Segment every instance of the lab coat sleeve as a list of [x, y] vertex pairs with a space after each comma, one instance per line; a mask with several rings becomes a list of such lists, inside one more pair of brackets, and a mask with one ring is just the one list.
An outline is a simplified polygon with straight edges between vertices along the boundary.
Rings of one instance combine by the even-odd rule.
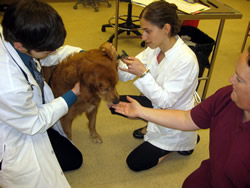
[[55, 99], [48, 103], [44, 104], [39, 107], [37, 105], [32, 99], [32, 92], [28, 85], [22, 86], [14, 90], [3, 93], [0, 96], [1, 100], [0, 101], [0, 114], [2, 121], [11, 126], [22, 133], [32, 135], [38, 133], [44, 132], [53, 125], [64, 115], [68, 112], [68, 108], [65, 100], [61, 97]]
[[58, 64], [58, 63], [64, 59], [69, 55], [71, 54], [80, 52], [82, 49], [78, 47], [74, 47], [69, 45], [66, 45], [58, 49], [57, 50], [56, 52], [50, 55], [44, 59], [41, 59], [40, 61], [42, 66], [50, 66]]
[[[178, 62], [174, 68], [167, 70], [162, 70], [158, 73], [157, 80], [149, 73], [142, 78], [137, 79], [134, 84], [140, 91], [142, 93], [149, 99], [150, 99], [152, 103], [160, 108], [171, 108], [175, 105], [177, 101], [184, 98], [183, 96], [190, 92], [190, 87], [194, 88], [192, 91], [195, 90], [197, 83], [198, 65], [195, 59], [189, 58]], [[189, 93], [189, 96], [194, 93]], [[161, 81], [161, 84], [157, 83]]]
[[68, 108], [67, 104], [62, 97], [57, 98], [43, 105], [34, 101], [41, 101], [41, 97], [39, 97], [40, 90], [38, 86], [28, 84], [20, 69], [16, 65], [5, 60], [6, 63], [1, 63], [0, 70], [1, 77], [0, 84], [1, 88], [4, 88], [0, 92], [0, 113], [1, 121], [8, 125], [25, 134], [33, 135], [34, 134], [44, 132], [49, 128], [55, 124], [58, 120], [68, 112]]

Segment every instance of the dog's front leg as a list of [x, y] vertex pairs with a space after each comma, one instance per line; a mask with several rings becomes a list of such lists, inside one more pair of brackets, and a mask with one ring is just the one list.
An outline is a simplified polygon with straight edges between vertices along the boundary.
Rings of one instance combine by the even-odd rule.
[[96, 132], [96, 118], [98, 107], [98, 105], [96, 106], [93, 105], [93, 108], [89, 108], [89, 109], [86, 113], [86, 115], [89, 121], [89, 129], [91, 138], [94, 143], [102, 143], [102, 139], [100, 135]]

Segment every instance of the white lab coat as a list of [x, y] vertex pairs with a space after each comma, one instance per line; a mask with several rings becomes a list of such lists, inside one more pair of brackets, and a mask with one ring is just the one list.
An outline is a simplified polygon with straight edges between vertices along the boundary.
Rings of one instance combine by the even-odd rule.
[[[60, 123], [59, 119], [68, 112], [68, 108], [67, 104], [63, 98], [59, 97], [55, 99], [49, 86], [45, 83], [44, 90], [46, 104], [42, 104], [41, 92], [38, 85], [32, 75], [10, 43], [4, 41], [3, 36], [0, 39], [0, 127], [0, 162], [2, 162], [2, 170], [0, 170], [0, 187], [5, 188], [41, 188], [70, 187], [58, 162], [53, 150], [49, 139], [46, 130], [52, 126], [63, 135], [65, 136]], [[79, 48], [66, 46], [54, 54], [41, 61], [42, 64], [50, 65], [55, 64], [72, 52], [82, 50]], [[21, 70], [21, 69], [28, 75], [28, 83]], [[17, 64], [21, 67], [20, 69]]]
[[[195, 55], [192, 51], [183, 41], [179, 36], [176, 36], [177, 40], [173, 47], [165, 53], [164, 59], [158, 65], [157, 57], [160, 52], [160, 48], [152, 49], [148, 48], [136, 56], [145, 66], [145, 67], [151, 71], [143, 77], [137, 79], [134, 83], [141, 93], [151, 100], [154, 108], [187, 110], [191, 109], [194, 105], [194, 99], [193, 95], [195, 92], [198, 82], [198, 73], [199, 69], [197, 59]], [[144, 137], [144, 140], [149, 142], [155, 146], [165, 150], [174, 151], [184, 151], [193, 149], [196, 144], [197, 136], [197, 132], [185, 132], [166, 128], [151, 122], [148, 122], [147, 133]], [[119, 79], [122, 81], [127, 81], [136, 78], [136, 76], [132, 74], [119, 70]], [[120, 62], [119, 66], [125, 68], [126, 66], [124, 63]]]

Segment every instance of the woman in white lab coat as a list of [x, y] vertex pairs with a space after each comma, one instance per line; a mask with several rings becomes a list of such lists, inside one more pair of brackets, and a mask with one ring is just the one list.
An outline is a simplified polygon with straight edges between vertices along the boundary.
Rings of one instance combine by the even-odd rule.
[[[41, 64], [48, 66], [55, 64], [62, 59], [71, 53], [80, 51], [82, 49], [68, 46], [59, 48], [63, 43], [66, 36], [66, 32], [61, 18], [53, 8], [46, 3], [36, 0], [20, 0], [15, 4], [11, 4], [5, 13], [0, 30], [0, 118], [0, 187], [5, 188], [34, 188], [32, 187], [41, 188], [70, 187], [62, 171], [78, 169], [82, 163], [82, 156], [80, 152], [66, 137], [62, 129], [59, 119], [68, 112], [70, 105], [76, 100], [76, 96], [80, 94], [80, 87], [78, 82], [65, 96], [54, 99], [53, 93], [48, 85], [44, 81], [43, 92], [34, 77], [33, 72], [27, 64], [27, 58], [33, 59], [40, 59]], [[47, 133], [49, 129], [51, 133], [49, 138]], [[42, 68], [38, 65], [38, 69]], [[43, 95], [45, 102], [43, 103]]]
[[[122, 82], [135, 79], [134, 84], [144, 96], [133, 96], [134, 99], [138, 100], [141, 104], [145, 106], [145, 101], [148, 102], [146, 106], [150, 107], [150, 102], [153, 108], [160, 109], [174, 109], [187, 110], [192, 108], [194, 104], [194, 96], [198, 81], [198, 63], [195, 55], [192, 51], [177, 34], [180, 28], [177, 13], [177, 8], [174, 4], [170, 4], [164, 1], [156, 1], [144, 8], [140, 16], [140, 22], [142, 30], [142, 40], [144, 40], [148, 47], [135, 57], [129, 57], [120, 63], [119, 78]], [[128, 167], [135, 171], [147, 170], [155, 166], [171, 152], [176, 151], [183, 155], [191, 155], [197, 142], [197, 134], [195, 131], [191, 132], [185, 132], [164, 127], [148, 121], [146, 133], [144, 137], [144, 142], [136, 148], [128, 155], [127, 160]], [[123, 100], [127, 99], [122, 96]], [[137, 132], [144, 128], [140, 128]]]

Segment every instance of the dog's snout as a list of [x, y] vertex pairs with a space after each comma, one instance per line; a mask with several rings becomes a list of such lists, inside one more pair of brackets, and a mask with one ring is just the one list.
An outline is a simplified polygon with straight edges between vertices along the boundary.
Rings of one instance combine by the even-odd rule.
[[112, 102], [114, 104], [118, 104], [119, 102], [119, 98], [116, 97]]

